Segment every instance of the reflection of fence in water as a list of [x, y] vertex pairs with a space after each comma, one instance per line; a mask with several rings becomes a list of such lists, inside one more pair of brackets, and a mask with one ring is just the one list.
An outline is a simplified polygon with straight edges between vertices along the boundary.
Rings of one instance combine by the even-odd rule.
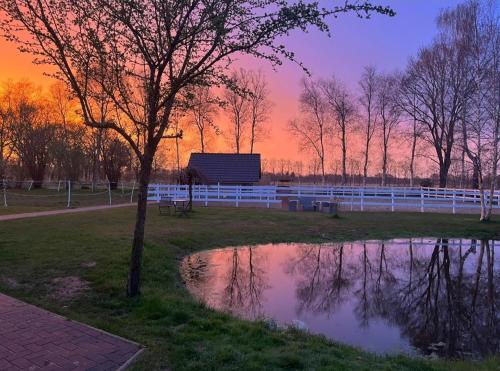
[[120, 204], [134, 201], [137, 194], [135, 183], [121, 183], [117, 184], [116, 189], [113, 190], [110, 183], [90, 183], [66, 181], [44, 182], [41, 186], [37, 187], [33, 186], [33, 182], [4, 181], [0, 182], [1, 196], [1, 203], [5, 208], [14, 206], [32, 208], [54, 208], [75, 207]]
[[[460, 210], [476, 210], [480, 208], [480, 194], [478, 190], [464, 189], [435, 188], [383, 187], [374, 188], [300, 185], [294, 186], [257, 186], [219, 185], [192, 185], [193, 201], [203, 203], [206, 207], [210, 204], [228, 204], [238, 206], [247, 204], [268, 207], [275, 205], [281, 206], [285, 200], [311, 197], [317, 200], [335, 200], [346, 209], [363, 211], [373, 209], [377, 210], [386, 209], [393, 211], [450, 211], [454, 213]], [[154, 184], [149, 186], [148, 195], [148, 201], [158, 201], [162, 196], [167, 197], [185, 198], [189, 196], [189, 186], [185, 185]], [[493, 209], [500, 209], [500, 191], [496, 191], [493, 196]], [[489, 192], [485, 192], [486, 203], [489, 199]]]

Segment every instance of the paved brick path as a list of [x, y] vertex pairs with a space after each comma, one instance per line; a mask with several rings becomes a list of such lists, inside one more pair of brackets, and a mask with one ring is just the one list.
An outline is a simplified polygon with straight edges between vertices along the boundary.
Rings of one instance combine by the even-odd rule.
[[115, 370], [125, 368], [141, 350], [140, 346], [124, 339], [103, 332], [80, 323], [68, 320], [62, 317], [4, 295], [0, 293], [0, 370]]

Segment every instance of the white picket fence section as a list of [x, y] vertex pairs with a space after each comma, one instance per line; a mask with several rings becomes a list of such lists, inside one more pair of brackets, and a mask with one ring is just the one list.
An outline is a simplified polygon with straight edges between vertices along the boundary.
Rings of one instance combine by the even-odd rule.
[[[269, 208], [274, 205], [280, 206], [288, 200], [299, 199], [305, 197], [328, 201], [334, 199], [343, 207], [352, 210], [389, 209], [393, 211], [450, 211], [454, 213], [465, 209], [472, 210], [480, 208], [480, 195], [478, 190], [441, 188], [377, 187], [364, 188], [360, 187], [349, 187], [302, 185], [276, 186], [203, 185], [193, 185], [193, 201], [207, 206], [211, 204], [227, 204], [237, 206], [244, 205], [261, 206]], [[187, 185], [151, 184], [148, 190], [148, 201], [159, 201], [161, 197], [188, 198], [189, 189]], [[500, 209], [500, 191], [495, 191], [492, 204], [495, 209]], [[488, 191], [485, 197], [489, 197]]]

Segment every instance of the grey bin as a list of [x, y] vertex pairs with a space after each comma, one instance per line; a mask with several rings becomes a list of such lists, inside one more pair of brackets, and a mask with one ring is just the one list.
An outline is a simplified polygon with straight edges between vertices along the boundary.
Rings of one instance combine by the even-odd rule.
[[298, 211], [297, 210], [298, 202], [298, 200], [289, 200], [288, 203], [288, 210], [294, 212]]
[[338, 203], [336, 202], [330, 202], [329, 205], [329, 214], [335, 216], [339, 215], [338, 214]]

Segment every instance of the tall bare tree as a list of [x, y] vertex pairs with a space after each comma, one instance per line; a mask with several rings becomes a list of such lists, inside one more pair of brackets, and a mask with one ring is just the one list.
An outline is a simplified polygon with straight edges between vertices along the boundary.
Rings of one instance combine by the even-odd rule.
[[12, 137], [11, 126], [13, 117], [12, 96], [13, 93], [11, 84], [5, 84], [0, 93], [0, 182], [3, 182], [6, 176], [6, 166], [13, 152], [12, 143]]
[[394, 129], [400, 124], [401, 110], [398, 99], [399, 87], [399, 78], [395, 75], [379, 75], [377, 78], [378, 82], [377, 83], [378, 87], [376, 95], [376, 105], [380, 119], [379, 123], [382, 141], [382, 178], [381, 182], [384, 187], [387, 183], [387, 170], [389, 150], [390, 141], [394, 132]]
[[[0, 0], [0, 29], [7, 38], [17, 43], [21, 50], [37, 57], [37, 62], [52, 65], [58, 78], [66, 82], [81, 106], [81, 113], [86, 124], [90, 126], [115, 130], [129, 144], [140, 163], [137, 212], [127, 288], [128, 296], [139, 295], [147, 204], [147, 193], [155, 152], [169, 127], [171, 113], [181, 107], [187, 89], [193, 85], [226, 83], [229, 79], [228, 68], [238, 52], [265, 59], [277, 65], [284, 58], [295, 59], [283, 45], [281, 39], [293, 30], [305, 30], [312, 26], [328, 32], [326, 18], [350, 11], [356, 12], [361, 16], [369, 15], [371, 11], [392, 15], [391, 9], [366, 3], [346, 2], [339, 6], [320, 6], [318, 2], [242, 0], [231, 1], [153, 0], [56, 0], [52, 1], [32, 0]], [[92, 103], [101, 92], [108, 97], [114, 106], [117, 117], [99, 118]]]
[[[457, 49], [461, 51], [463, 66], [470, 84], [470, 89], [464, 91], [461, 124], [462, 133], [461, 142], [464, 152], [472, 163], [480, 195], [481, 212], [480, 221], [486, 221], [490, 219], [497, 173], [498, 161], [498, 133], [499, 129], [498, 116], [498, 77], [500, 73], [498, 65], [498, 54], [500, 38], [500, 21], [493, 4], [483, 3], [472, 0], [451, 9], [447, 10], [440, 15], [439, 22], [443, 30], [443, 37]], [[487, 197], [486, 189], [490, 189], [490, 197]], [[486, 184], [489, 179], [490, 185]]]
[[299, 101], [301, 114], [301, 117], [290, 121], [288, 126], [291, 134], [298, 138], [301, 149], [308, 151], [313, 153], [318, 162], [321, 173], [322, 181], [324, 183], [326, 174], [325, 167], [326, 145], [326, 140], [331, 131], [331, 120], [328, 111], [328, 106], [321, 89], [321, 82], [314, 80], [302, 79], [302, 90]]
[[261, 140], [264, 135], [267, 131], [263, 126], [269, 118], [269, 116], [272, 106], [272, 104], [269, 99], [269, 93], [264, 74], [260, 71], [248, 71], [249, 75], [248, 88], [248, 100], [250, 115], [250, 153], [254, 152], [255, 143]]
[[47, 168], [51, 161], [51, 154], [50, 147], [54, 140], [54, 136], [56, 127], [50, 120], [49, 113], [45, 110], [45, 106], [39, 101], [32, 100], [30, 96], [21, 95], [12, 110], [12, 117], [10, 130], [12, 134], [12, 147], [14, 152], [20, 160], [33, 182], [33, 188], [39, 188], [42, 186]]
[[236, 72], [234, 72], [231, 78], [231, 85], [226, 88], [224, 95], [226, 106], [226, 110], [230, 119], [230, 130], [231, 136], [230, 141], [236, 154], [239, 154], [242, 150], [244, 134], [250, 119], [250, 108], [247, 99], [249, 82], [249, 78], [245, 70], [241, 69]]
[[425, 128], [422, 138], [432, 146], [436, 155], [436, 161], [439, 167], [439, 187], [446, 187], [455, 142], [456, 128], [459, 121], [463, 102], [462, 96], [467, 88], [468, 83], [461, 60], [460, 52], [455, 48], [442, 40], [437, 39], [431, 46], [421, 50], [416, 58], [411, 58], [402, 82], [401, 91], [404, 111]]
[[375, 96], [377, 87], [376, 70], [374, 66], [365, 67], [359, 83], [361, 90], [360, 103], [363, 109], [362, 129], [364, 140], [364, 151], [363, 174], [363, 186], [365, 186], [368, 174], [369, 156], [370, 144], [376, 129], [378, 113], [375, 107]]
[[355, 122], [357, 114], [357, 108], [353, 97], [344, 85], [333, 77], [322, 82], [322, 90], [325, 96], [325, 99], [329, 108], [330, 115], [340, 132], [342, 159], [342, 173], [341, 182], [343, 186], [347, 183], [347, 134]]
[[200, 144], [200, 152], [204, 154], [206, 147], [206, 143], [209, 130], [212, 129], [217, 135], [221, 131], [214, 121], [214, 117], [217, 112], [218, 102], [208, 86], [199, 86], [194, 88], [189, 110], [191, 122], [194, 124], [198, 133]]

